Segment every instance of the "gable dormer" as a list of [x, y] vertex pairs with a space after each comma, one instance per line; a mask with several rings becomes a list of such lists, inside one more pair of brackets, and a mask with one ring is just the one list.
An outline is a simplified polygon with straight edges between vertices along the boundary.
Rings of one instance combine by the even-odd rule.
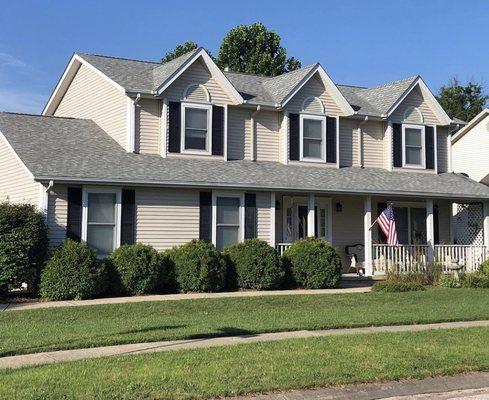
[[388, 113], [389, 126], [392, 130], [392, 145], [391, 164], [394, 169], [399, 169], [435, 172], [446, 172], [449, 168], [449, 150], [450, 146], [448, 128], [451, 121], [422, 80], [418, 77], [400, 99], [393, 105]]

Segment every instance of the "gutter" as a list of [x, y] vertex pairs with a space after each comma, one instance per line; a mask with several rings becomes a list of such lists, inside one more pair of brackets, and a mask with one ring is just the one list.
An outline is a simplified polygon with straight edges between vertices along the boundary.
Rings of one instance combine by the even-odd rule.
[[251, 124], [251, 161], [256, 161], [256, 135], [255, 120], [255, 116], [261, 111], [261, 107], [262, 106], [258, 105], [255, 111], [251, 114], [250, 118]]

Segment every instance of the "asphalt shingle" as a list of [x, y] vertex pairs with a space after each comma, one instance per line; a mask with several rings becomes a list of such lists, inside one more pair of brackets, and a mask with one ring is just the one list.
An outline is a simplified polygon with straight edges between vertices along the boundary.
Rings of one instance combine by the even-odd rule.
[[401, 194], [424, 197], [428, 196], [461, 199], [489, 199], [489, 188], [458, 174], [447, 173], [438, 175], [412, 172], [390, 172], [382, 169], [349, 167], [340, 169], [285, 165], [277, 162], [226, 161], [171, 158], [163, 158], [158, 155], [127, 153], [98, 126], [91, 120], [37, 116], [7, 113], [0, 113], [0, 130], [23, 162], [38, 180], [86, 181], [104, 183], [193, 186], [198, 187], [230, 187], [256, 189], [294, 190], [339, 193]]

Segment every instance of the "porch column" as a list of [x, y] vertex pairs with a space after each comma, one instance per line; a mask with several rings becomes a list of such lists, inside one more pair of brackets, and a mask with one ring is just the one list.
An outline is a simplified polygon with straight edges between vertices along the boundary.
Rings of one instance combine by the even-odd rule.
[[307, 236], [312, 237], [316, 236], [315, 235], [315, 197], [313, 193], [309, 193], [308, 206], [308, 217], [307, 232]]
[[365, 258], [364, 263], [366, 276], [372, 276], [373, 274], [372, 247], [372, 232], [370, 228], [372, 223], [372, 204], [371, 197], [367, 196], [364, 200], [364, 252]]
[[427, 262], [433, 261], [434, 257], [434, 212], [433, 199], [426, 199], [426, 237], [428, 249], [427, 247]]
[[483, 203], [484, 218], [483, 220], [484, 238], [484, 244], [485, 246], [489, 246], [489, 201], [487, 201]]

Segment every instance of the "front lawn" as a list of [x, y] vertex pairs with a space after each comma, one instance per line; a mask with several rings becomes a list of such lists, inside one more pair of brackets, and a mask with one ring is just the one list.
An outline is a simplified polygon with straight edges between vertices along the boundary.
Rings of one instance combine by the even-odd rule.
[[381, 325], [424, 323], [448, 321], [489, 319], [489, 291], [482, 289], [444, 289], [438, 288], [419, 292], [401, 293], [379, 293], [322, 295], [272, 296], [249, 298], [228, 298], [149, 302], [0, 312], [0, 356], [24, 353], [31, 353], [50, 350], [89, 347], [117, 344], [164, 340], [170, 340], [306, 329], [319, 329]]
[[420, 378], [428, 376], [489, 369], [489, 347], [487, 343], [489, 328], [471, 328], [467, 329], [437, 330], [416, 332], [365, 334], [292, 340], [204, 349], [94, 359], [0, 372], [0, 398], [11, 399], [63, 399], [68, 398], [109, 399], [199, 398], [237, 395], [242, 393], [356, 383], [407, 378]]

